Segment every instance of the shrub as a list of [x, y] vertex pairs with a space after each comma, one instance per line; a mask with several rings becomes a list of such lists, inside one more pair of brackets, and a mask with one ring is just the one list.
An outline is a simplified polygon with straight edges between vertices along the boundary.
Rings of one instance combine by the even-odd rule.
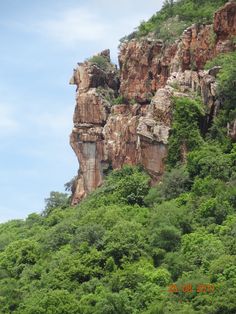
[[203, 144], [203, 140], [200, 134], [200, 130], [199, 126], [200, 122], [200, 119], [203, 115], [203, 110], [202, 105], [197, 101], [184, 97], [180, 98], [174, 98], [175, 106], [174, 104], [173, 120], [172, 129], [170, 133], [168, 152], [168, 156], [167, 161], [169, 165], [173, 167], [179, 162], [183, 161], [184, 157], [183, 154], [183, 150], [191, 151], [199, 147]]
[[198, 231], [200, 232], [195, 232], [190, 234], [184, 235], [181, 240], [182, 240], [181, 252], [186, 259], [189, 263], [190, 267], [193, 269], [197, 267], [201, 267], [208, 268], [210, 261], [218, 258], [225, 253], [224, 247], [222, 243], [219, 238], [212, 234], [208, 234]]
[[77, 247], [82, 244], [80, 243], [87, 242], [90, 246], [101, 247], [102, 245], [102, 238], [104, 234], [104, 229], [101, 225], [97, 224], [93, 223], [95, 224], [87, 224], [80, 227], [76, 230], [72, 242], [75, 247]]
[[0, 256], [0, 267], [1, 269], [5, 269], [10, 276], [15, 277], [17, 278], [28, 265], [34, 265], [37, 261], [39, 254], [39, 247], [37, 242], [33, 240], [27, 239], [23, 239], [25, 240], [19, 240], [11, 243], [6, 249]]
[[161, 38], [162, 39], [167, 43], [173, 43], [182, 33], [187, 27], [188, 25], [185, 21], [181, 21], [179, 18], [179, 16], [174, 16], [176, 17], [171, 17], [165, 21], [164, 20], [160, 27], [161, 28], [156, 29], [156, 36]]
[[177, 197], [181, 194], [189, 190], [189, 189], [191, 185], [191, 181], [189, 177], [189, 174], [185, 166], [180, 167], [174, 168], [164, 174], [162, 181], [154, 187], [149, 190], [149, 192], [145, 198], [145, 204], [151, 206], [155, 203], [159, 203], [165, 200], [169, 200]]
[[221, 69], [217, 76], [218, 90], [217, 89], [218, 96], [221, 100], [222, 106], [221, 110], [218, 116], [214, 119], [214, 123], [210, 129], [210, 134], [211, 138], [218, 140], [226, 149], [230, 149], [230, 141], [227, 137], [227, 124], [232, 121], [236, 120], [236, 112], [235, 108], [236, 98], [236, 52], [222, 54], [206, 64], [206, 69], [210, 69], [214, 66], [220, 66]]
[[75, 314], [79, 313], [79, 304], [74, 294], [70, 294], [67, 290], [48, 290], [40, 290], [29, 295], [24, 302], [20, 305], [18, 313], [31, 314], [44, 314], [48, 313], [61, 314], [61, 313], [68, 314]]
[[222, 181], [218, 179], [214, 179], [210, 176], [208, 176], [204, 178], [196, 178], [192, 187], [192, 190], [191, 190], [193, 193], [195, 198], [198, 198], [203, 196], [212, 197], [216, 197], [219, 193], [225, 189], [225, 185]]
[[215, 223], [217, 224], [221, 224], [227, 216], [228, 214], [232, 214], [233, 211], [229, 203], [226, 201], [221, 200], [221, 198], [210, 198], [205, 201], [201, 203], [197, 211], [197, 214], [200, 219], [202, 219], [202, 224], [205, 225], [208, 223], [210, 217], [210, 221]]
[[114, 99], [113, 98], [112, 104], [115, 105], [121, 104], [125, 104], [126, 102], [125, 98], [121, 95], [119, 95], [119, 96]]
[[96, 55], [98, 56], [94, 56], [87, 60], [92, 64], [95, 65], [104, 71], [106, 71], [108, 68], [109, 64], [108, 60], [104, 57], [100, 55]]
[[[208, 22], [212, 22], [214, 12], [222, 5], [228, 1], [226, 0], [206, 0], [208, 1], [200, 0], [179, 0], [181, 1], [165, 0], [161, 10], [155, 14], [147, 21], [142, 21], [138, 28], [136, 33], [132, 33], [132, 39], [135, 35], [137, 38], [148, 35], [150, 33], [155, 33], [157, 38], [164, 39], [164, 40], [169, 39], [165, 34], [169, 33], [170, 37], [174, 38], [181, 32], [185, 25], [190, 25], [194, 23]], [[178, 22], [171, 23], [168, 28], [166, 27], [166, 33], [164, 30], [168, 19], [173, 21], [178, 20]], [[129, 36], [126, 37], [129, 39]]]
[[114, 197], [118, 200], [125, 203], [133, 205], [133, 204], [144, 205], [144, 199], [149, 189], [149, 183], [150, 177], [139, 167], [133, 167], [125, 164], [121, 170], [115, 170], [108, 176], [104, 186], [105, 190], [107, 187], [107, 191], [111, 191]]
[[232, 171], [233, 162], [231, 158], [231, 154], [224, 154], [218, 146], [210, 144], [205, 144], [198, 150], [189, 153], [188, 157], [187, 168], [189, 172], [191, 177], [198, 176], [202, 177], [211, 176], [216, 179], [228, 180], [230, 178]]
[[231, 52], [229, 53], [221, 54], [211, 61], [208, 61], [206, 65], [206, 69], [209, 69], [215, 66], [221, 66], [221, 70], [217, 76], [218, 87], [218, 91], [219, 95], [223, 98], [224, 102], [224, 106], [228, 109], [235, 109], [236, 95], [236, 52]]
[[45, 209], [42, 214], [42, 215], [47, 217], [55, 208], [67, 208], [65, 207], [69, 206], [69, 199], [68, 194], [59, 192], [52, 191], [50, 194], [49, 198], [46, 198], [45, 201], [46, 204]]
[[120, 264], [122, 258], [126, 257], [132, 261], [137, 260], [141, 256], [145, 246], [145, 243], [143, 231], [141, 224], [133, 222], [125, 221], [118, 223], [114, 226], [112, 230], [110, 230], [105, 234], [104, 239], [105, 252], [109, 257], [112, 256], [116, 264]]
[[171, 226], [166, 225], [162, 225], [153, 232], [151, 239], [151, 245], [154, 246], [158, 247], [165, 250], [166, 251], [171, 251], [175, 249], [176, 249], [177, 245], [178, 245], [181, 238], [181, 233], [176, 227], [169, 225]]

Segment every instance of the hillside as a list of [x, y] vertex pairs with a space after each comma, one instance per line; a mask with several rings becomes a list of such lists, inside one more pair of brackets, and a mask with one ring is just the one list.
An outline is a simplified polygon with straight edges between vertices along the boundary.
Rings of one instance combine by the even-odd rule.
[[[140, 26], [137, 33], [125, 39], [120, 48], [120, 70], [111, 64], [108, 49], [87, 60], [76, 69], [70, 82], [77, 86], [76, 104], [71, 144], [80, 162], [79, 175], [65, 186], [72, 191], [72, 196], [52, 191], [42, 214], [33, 213], [24, 220], [14, 220], [0, 225], [0, 313], [35, 314], [162, 314], [170, 313], [236, 314], [236, 195], [236, 53], [235, 49], [236, 23], [236, 2], [230, 2], [218, 9], [225, 1], [189, 1], [182, 0], [175, 3], [165, 2], [162, 10]], [[190, 24], [197, 21], [204, 24], [189, 25], [180, 38], [168, 41], [160, 36], [156, 29], [164, 26], [168, 19], [178, 15], [180, 20]]]
[[227, 0], [210, 0], [206, 1], [202, 0], [180, 0], [182, 1], [165, 0], [161, 10], [157, 12], [147, 21], [143, 21], [138, 27], [136, 31], [129, 35], [124, 37], [122, 41], [127, 39], [138, 38], [152, 34], [159, 39], [164, 39], [165, 41], [172, 42], [180, 36], [185, 29], [187, 27], [194, 23], [201, 24], [212, 24], [213, 20], [213, 16], [215, 12], [221, 6], [228, 2]]
[[[168, 149], [173, 123], [173, 115], [176, 99], [184, 97], [201, 103], [202, 113], [200, 120], [200, 131], [203, 136], [208, 132], [221, 104], [221, 98], [217, 93], [217, 86], [216, 77], [219, 69], [210, 70], [205, 69], [207, 62], [223, 54], [227, 54], [235, 51], [236, 22], [236, 7], [235, 2], [230, 2], [215, 13], [213, 24], [191, 24], [174, 43], [167, 43], [162, 40], [148, 36], [125, 41], [120, 45], [119, 60], [120, 68], [118, 69], [111, 63], [109, 50], [105, 50], [82, 63], [75, 69], [70, 83], [76, 85], [76, 104], [73, 119], [74, 126], [71, 134], [70, 143], [79, 161], [80, 167], [78, 175], [73, 185], [73, 197], [72, 204], [76, 204], [87, 195], [101, 185], [104, 179], [104, 175], [111, 169], [120, 169], [124, 164], [135, 165], [142, 165], [152, 178], [152, 183], [158, 182], [165, 171]], [[183, 138], [178, 141], [179, 150], [176, 156], [176, 162], [185, 160], [188, 152], [193, 144]], [[191, 121], [186, 121], [188, 128], [192, 126]], [[228, 123], [234, 125], [234, 117]], [[191, 130], [189, 141], [195, 131]], [[194, 136], [195, 142], [200, 140]]]

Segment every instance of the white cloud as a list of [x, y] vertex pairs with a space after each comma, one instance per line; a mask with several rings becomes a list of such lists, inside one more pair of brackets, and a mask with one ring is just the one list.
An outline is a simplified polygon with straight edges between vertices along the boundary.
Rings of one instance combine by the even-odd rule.
[[3, 135], [7, 135], [18, 130], [19, 129], [19, 125], [15, 118], [14, 117], [12, 109], [8, 106], [4, 104], [0, 104], [0, 136]]
[[83, 8], [70, 9], [61, 13], [55, 18], [41, 22], [38, 26], [38, 30], [45, 36], [45, 34], [53, 39], [66, 44], [70, 45], [76, 42], [81, 41], [92, 41], [99, 40], [105, 35], [106, 31], [106, 26], [102, 22], [98, 20], [98, 17], [89, 11]]

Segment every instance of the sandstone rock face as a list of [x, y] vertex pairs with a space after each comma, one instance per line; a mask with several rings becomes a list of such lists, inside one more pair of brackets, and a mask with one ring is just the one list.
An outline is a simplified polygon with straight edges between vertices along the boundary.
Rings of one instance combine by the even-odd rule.
[[[74, 187], [72, 204], [76, 204], [89, 193], [102, 184], [106, 170], [111, 169], [119, 169], [125, 164], [142, 164], [155, 182], [163, 175], [168, 149], [168, 138], [172, 123], [173, 97], [195, 97], [199, 95], [206, 106], [206, 115], [201, 127], [203, 132], [208, 129], [221, 104], [216, 96], [216, 76], [220, 69], [215, 67], [209, 71], [203, 71], [205, 63], [220, 52], [232, 51], [236, 48], [231, 37], [235, 35], [236, 4], [230, 2], [215, 14], [214, 26], [210, 25], [193, 25], [184, 32], [181, 38], [168, 48], [159, 40], [152, 39], [132, 40], [121, 45], [119, 57], [120, 73], [110, 62], [109, 50], [105, 50], [98, 55], [106, 60], [106, 65], [105, 69], [95, 62], [86, 61], [75, 69], [70, 83], [77, 86], [76, 104], [73, 121], [74, 125], [70, 139], [71, 146], [75, 152], [79, 162], [79, 172]], [[228, 135], [235, 139], [236, 127], [235, 121], [228, 126]], [[125, 103], [113, 106], [113, 101], [119, 94], [123, 96]], [[183, 147], [183, 160], [187, 153]]]
[[203, 69], [206, 62], [215, 56], [220, 53], [229, 52], [235, 50], [235, 44], [233, 38], [236, 34], [236, 2], [229, 2], [215, 14], [214, 25], [193, 25], [185, 30], [181, 38], [172, 45], [166, 47], [162, 40], [148, 39], [138, 40], [134, 39], [128, 42], [123, 43], [120, 48], [119, 60], [121, 72], [120, 77], [121, 82], [120, 93], [129, 100], [134, 99], [141, 103], [150, 102], [150, 99], [158, 88], [164, 87], [169, 76], [174, 72], [189, 70], [199, 70]]
[[139, 102], [145, 103], [146, 102], [150, 102], [150, 100], [157, 89], [164, 86], [169, 75], [168, 66], [172, 57], [173, 57], [176, 51], [176, 46], [166, 52], [163, 42], [159, 40], [147, 39], [139, 41], [134, 39], [120, 46], [119, 62], [121, 71], [120, 76], [121, 81], [120, 92], [124, 97], [130, 100], [134, 99]]
[[232, 1], [225, 4], [225, 5], [222, 9], [215, 13], [214, 22], [214, 30], [217, 35], [218, 39], [223, 39], [221, 40], [227, 39], [231, 36], [236, 35], [236, 6], [235, 2]]

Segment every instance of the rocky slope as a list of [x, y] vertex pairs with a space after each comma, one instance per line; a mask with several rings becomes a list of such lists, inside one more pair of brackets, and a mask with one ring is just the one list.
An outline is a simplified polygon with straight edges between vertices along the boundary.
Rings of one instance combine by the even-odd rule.
[[[70, 83], [77, 86], [76, 106], [73, 120], [74, 124], [70, 139], [71, 145], [78, 159], [80, 167], [77, 179], [74, 185], [72, 203], [76, 204], [90, 192], [102, 184], [104, 175], [108, 169], [121, 168], [123, 164], [141, 164], [150, 174], [155, 183], [163, 173], [168, 150], [168, 138], [171, 127], [173, 106], [172, 101], [172, 96], [183, 96], [194, 97], [200, 94], [206, 107], [206, 116], [202, 127], [203, 131], [207, 129], [217, 112], [221, 102], [216, 98], [216, 87], [215, 78], [219, 69], [215, 68], [208, 71], [203, 70], [205, 63], [220, 53], [235, 50], [236, 22], [236, 2], [229, 2], [215, 14], [214, 25], [193, 25], [185, 30], [181, 38], [168, 47], [161, 41], [153, 38], [135, 39], [121, 44], [119, 58], [120, 70], [111, 64], [109, 50], [104, 51], [96, 57], [105, 59], [106, 67], [101, 67], [98, 62], [86, 61], [75, 69]], [[234, 120], [229, 126], [229, 135], [235, 137], [235, 124]], [[119, 95], [120, 104], [114, 105], [115, 99]]]

